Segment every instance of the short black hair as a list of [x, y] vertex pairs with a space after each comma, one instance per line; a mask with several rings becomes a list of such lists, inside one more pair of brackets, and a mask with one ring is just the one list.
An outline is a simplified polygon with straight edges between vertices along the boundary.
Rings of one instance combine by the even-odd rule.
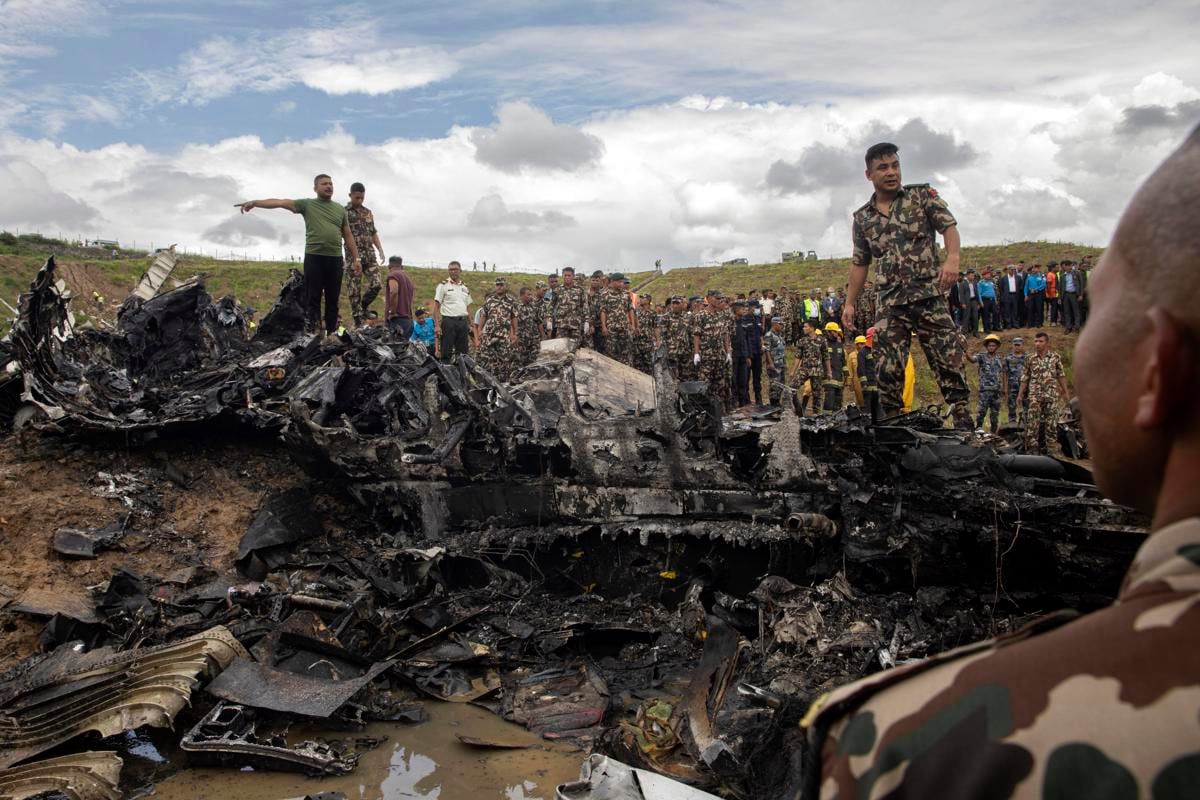
[[567, 266], [562, 269], [562, 273], [564, 274], [568, 273], [575, 274], [575, 269], [572, 267]]
[[351, 193], [358, 192], [365, 192], [365, 187], [363, 183], [359, 182], [355, 182], [351, 184], [350, 191]]
[[461, 270], [461, 264], [457, 260], [453, 260], [449, 262], [448, 267], [458, 266]]
[[898, 154], [899, 148], [895, 144], [888, 142], [880, 142], [869, 147], [865, 156], [865, 162], [868, 170], [875, 160], [885, 157]]
[[331, 178], [331, 176], [327, 174], [322, 173], [316, 175], [313, 180], [314, 186], [318, 182], [323, 178]]
[[1045, 332], [1040, 330], [1035, 333], [1035, 339], [1042, 339], [1049, 340], [1049, 335]]

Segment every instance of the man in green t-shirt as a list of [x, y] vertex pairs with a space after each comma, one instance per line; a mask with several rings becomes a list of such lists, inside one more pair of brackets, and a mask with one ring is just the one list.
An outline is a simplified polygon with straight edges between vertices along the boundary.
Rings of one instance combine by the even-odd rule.
[[342, 243], [351, 257], [351, 268], [356, 274], [360, 268], [360, 256], [350, 228], [345, 207], [332, 201], [333, 185], [331, 177], [320, 173], [314, 179], [315, 198], [297, 199], [260, 199], [238, 204], [244, 214], [255, 208], [283, 208], [304, 217], [306, 228], [304, 264], [304, 276], [306, 295], [306, 319], [312, 333], [320, 330], [322, 295], [325, 301], [324, 324], [326, 333], [331, 333], [338, 328], [338, 306], [343, 272]]

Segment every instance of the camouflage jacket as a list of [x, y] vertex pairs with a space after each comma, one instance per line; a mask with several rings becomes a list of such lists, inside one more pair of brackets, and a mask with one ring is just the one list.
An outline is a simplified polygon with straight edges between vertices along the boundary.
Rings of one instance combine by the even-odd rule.
[[518, 344], [524, 347], [535, 348], [541, 339], [542, 329], [542, 314], [539, 302], [535, 300], [528, 303], [518, 303], [516, 307], [517, 321]]
[[547, 324], [552, 324], [554, 319], [554, 296], [548, 293], [541, 298], [538, 298], [533, 301], [538, 307], [539, 319], [540, 324], [545, 328]]
[[691, 314], [685, 312], [669, 312], [661, 318], [660, 336], [667, 348], [668, 356], [678, 363], [690, 358], [693, 351], [693, 335]]
[[784, 370], [786, 367], [786, 344], [784, 338], [772, 330], [767, 332], [763, 338], [763, 347], [766, 352], [770, 354], [771, 361], [775, 370]]
[[[354, 241], [363, 264], [374, 264], [376, 259], [373, 238], [376, 234], [376, 229], [372, 212], [365, 205], [355, 208], [348, 203], [345, 207], [347, 214], [347, 220]], [[349, 259], [349, 253], [347, 249], [347, 259]]]
[[825, 375], [826, 350], [822, 336], [801, 337], [797, 345], [797, 356], [799, 369], [808, 375]]
[[1065, 375], [1061, 358], [1057, 352], [1048, 351], [1045, 355], [1040, 355], [1035, 352], [1027, 357], [1021, 379], [1022, 383], [1027, 383], [1026, 394], [1031, 401], [1048, 400], [1058, 400], [1060, 396], [1058, 378]]
[[569, 287], [563, 286], [559, 288], [553, 306], [553, 318], [555, 335], [561, 335], [567, 331], [582, 332], [583, 324], [585, 320], [589, 319], [590, 309], [587, 291], [576, 283]]
[[1003, 800], [1014, 798], [1179, 798], [1195, 796], [1200, 745], [1200, 519], [1194, 516], [1158, 530], [1141, 545], [1114, 605], [1080, 618], [1066, 611], [1037, 620], [1019, 631], [885, 671], [842, 687], [818, 699], [803, 721], [821, 768], [809, 774], [803, 798], [924, 797]]
[[780, 318], [786, 328], [790, 324], [793, 311], [793, 304], [790, 298], [785, 297], [781, 298], [777, 298], [773, 312], [773, 316]]
[[610, 333], [632, 330], [629, 318], [629, 312], [632, 306], [629, 294], [621, 289], [613, 289], [609, 288], [601, 291], [599, 301], [599, 309], [604, 312], [606, 319], [606, 324]]
[[638, 327], [637, 338], [643, 341], [653, 341], [655, 335], [656, 323], [656, 315], [653, 309], [640, 306], [634, 307], [634, 312]]
[[599, 330], [600, 326], [600, 313], [602, 296], [607, 291], [607, 287], [594, 292], [589, 289], [586, 294], [587, 306], [587, 318], [591, 323], [594, 330]]
[[856, 302], [855, 311], [855, 325], [858, 330], [863, 331], [874, 325], [877, 315], [877, 292], [873, 283], [869, 281], [863, 288]]
[[1003, 367], [1003, 358], [998, 354], [993, 355], [986, 352], [980, 352], [970, 357], [971, 361], [977, 364], [979, 371], [979, 392], [999, 392], [1001, 388], [1001, 374]]
[[721, 312], [707, 309], [696, 317], [693, 332], [700, 337], [700, 353], [705, 360], [711, 361], [719, 358], [723, 360], [727, 352], [728, 332], [726, 317]]
[[857, 266], [867, 266], [877, 261], [875, 276], [879, 306], [888, 308], [940, 296], [938, 278], [940, 270], [935, 232], [940, 233], [955, 225], [956, 221], [937, 192], [926, 184], [904, 186], [896, 196], [888, 217], [883, 216], [874, 206], [875, 196], [853, 214], [853, 246], [852, 263]]
[[1024, 372], [1027, 354], [1023, 353], [1020, 354], [1010, 353], [1003, 357], [1003, 362], [1008, 384], [1008, 390], [1010, 394], [1015, 394], [1019, 389], [1021, 378]]
[[482, 330], [482, 340], [484, 344], [508, 341], [512, 331], [511, 327], [514, 316], [517, 312], [517, 305], [514, 297], [506, 292], [502, 294], [496, 293], [490, 294], [483, 304], [483, 310], [486, 318]]

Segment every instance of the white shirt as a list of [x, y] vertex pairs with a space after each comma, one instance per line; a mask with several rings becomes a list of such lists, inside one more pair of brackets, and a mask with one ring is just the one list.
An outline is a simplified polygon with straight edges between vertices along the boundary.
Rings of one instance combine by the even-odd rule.
[[1009, 275], [1007, 279], [1008, 281], [1008, 287], [1010, 292], [1015, 294], [1017, 290], [1016, 279], [1016, 275]]
[[770, 317], [773, 311], [775, 301], [770, 298], [765, 298], [761, 300], [763, 316]]
[[469, 288], [463, 283], [453, 283], [448, 279], [438, 284], [435, 291], [435, 300], [440, 304], [440, 312], [443, 317], [466, 317], [467, 309], [472, 302]]

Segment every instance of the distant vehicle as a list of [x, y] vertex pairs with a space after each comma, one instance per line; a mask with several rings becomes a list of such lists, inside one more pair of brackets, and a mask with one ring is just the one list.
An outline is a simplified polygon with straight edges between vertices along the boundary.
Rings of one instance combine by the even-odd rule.
[[813, 261], [818, 260], [817, 252], [810, 250], [807, 253], [807, 260]]
[[744, 257], [740, 257], [723, 262], [723, 265], [748, 265], [748, 259]]
[[805, 260], [804, 250], [796, 250], [794, 251], [786, 251], [781, 254], [781, 263], [787, 263]]
[[115, 249], [119, 247], [118, 241], [112, 240], [94, 239], [96, 240], [91, 240], [91, 245], [96, 247], [109, 248]]

